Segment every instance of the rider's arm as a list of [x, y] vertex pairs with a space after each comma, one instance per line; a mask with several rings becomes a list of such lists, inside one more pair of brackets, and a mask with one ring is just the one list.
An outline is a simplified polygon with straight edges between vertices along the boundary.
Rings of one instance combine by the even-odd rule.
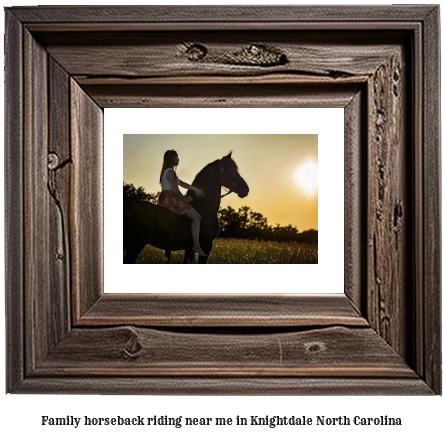
[[205, 194], [204, 190], [194, 187], [191, 185], [185, 182], [180, 180], [179, 185], [184, 188], [186, 189], [195, 191], [198, 197], [203, 196], [205, 196]]
[[171, 170], [169, 170], [166, 176], [166, 178], [170, 181], [172, 190], [177, 197], [183, 200], [187, 200], [186, 199], [182, 194], [179, 189], [177, 183], [177, 177], [175, 171]]

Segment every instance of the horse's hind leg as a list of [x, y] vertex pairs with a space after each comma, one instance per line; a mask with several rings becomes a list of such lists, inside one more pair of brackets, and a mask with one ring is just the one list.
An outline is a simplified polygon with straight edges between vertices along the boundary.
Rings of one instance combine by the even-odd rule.
[[144, 249], [144, 245], [136, 244], [130, 244], [132, 245], [127, 245], [126, 249], [126, 253], [123, 262], [125, 264], [135, 264], [138, 256], [143, 249]]
[[190, 250], [186, 250], [185, 253], [185, 255], [183, 263], [185, 264], [189, 264], [194, 263], [195, 253], [194, 251]]
[[209, 253], [205, 253], [208, 255], [208, 257], [203, 257], [199, 255], [198, 258], [198, 264], [207, 264], [208, 261]]

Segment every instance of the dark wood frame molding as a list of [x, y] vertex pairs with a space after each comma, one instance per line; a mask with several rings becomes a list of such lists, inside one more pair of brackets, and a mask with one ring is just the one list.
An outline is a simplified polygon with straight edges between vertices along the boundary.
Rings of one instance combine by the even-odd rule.
[[[152, 7], [31, 7], [6, 9], [5, 163], [7, 346], [7, 393], [284, 394], [441, 394], [440, 175], [440, 89], [439, 6], [265, 7]], [[341, 107], [345, 109], [345, 294], [314, 296], [269, 294], [265, 296], [233, 294], [224, 296], [103, 294], [103, 107], [178, 107]]]

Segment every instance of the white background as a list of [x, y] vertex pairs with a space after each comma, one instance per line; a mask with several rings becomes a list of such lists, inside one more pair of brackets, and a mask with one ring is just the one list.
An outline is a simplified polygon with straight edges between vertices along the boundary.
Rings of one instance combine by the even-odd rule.
[[[377, 435], [381, 437], [440, 436], [442, 432], [442, 421], [443, 403], [440, 397], [249, 397], [133, 396], [75, 396], [53, 395], [0, 395], [0, 432], [4, 437], [22, 436], [45, 437], [95, 437], [103, 434], [107, 437], [120, 437], [124, 434], [134, 437], [160, 436], [203, 437], [224, 437], [229, 434], [235, 437], [253, 433], [255, 437], [292, 437], [296, 436], [309, 437], [325, 436], [332, 437], [371, 437]], [[242, 429], [234, 427], [229, 429], [212, 427], [208, 428], [157, 429], [139, 428], [123, 429], [118, 427], [110, 428], [73, 429], [72, 427], [39, 427], [41, 415], [62, 416], [70, 415], [79, 416], [124, 416], [139, 415], [148, 416], [165, 414], [172, 416], [223, 416], [228, 417], [256, 415], [326, 415], [331, 416], [346, 415], [350, 417], [357, 415], [376, 416], [380, 415], [401, 416], [404, 425], [400, 427], [359, 427], [349, 426], [298, 428], [260, 428]], [[306, 0], [300, 4], [356, 4], [357, 0], [351, 1], [341, 0], [337, 2], [310, 2]], [[0, 373], [0, 392], [4, 390], [4, 362], [2, 359]], [[4, 300], [1, 300], [0, 327], [4, 331]], [[29, 5], [33, 2], [15, 1], [8, 3], [4, 2], [4, 6]], [[0, 355], [5, 358], [4, 343], [4, 336], [0, 336]], [[269, 4], [270, 2], [242, 0], [241, 4]], [[366, 0], [364, 4], [389, 4], [389, 2], [373, 1]], [[1, 284], [4, 284], [4, 268], [3, 263], [0, 267]], [[278, 4], [295, 4], [298, 2], [279, 0]], [[113, 4], [110, 0], [93, 2], [97, 4]], [[3, 173], [0, 177], [0, 186], [3, 196]], [[144, 2], [134, 1], [130, 4], [148, 4]], [[0, 235], [0, 243], [3, 243], [3, 231]], [[156, 4], [169, 4], [166, 2], [156, 2]], [[58, 4], [63, 2], [57, 1], [51, 3]], [[4, 172], [2, 164], [0, 172]]]
[[[331, 109], [315, 108], [306, 109], [294, 108], [184, 108], [162, 109], [105, 109], [104, 199], [105, 209], [105, 293], [144, 293], [152, 291], [170, 293], [170, 288], [163, 288], [160, 282], [171, 273], [171, 265], [122, 265], [123, 224], [122, 215], [122, 203], [115, 203], [115, 193], [120, 193], [123, 176], [123, 134], [304, 134], [318, 134], [319, 194], [319, 259], [316, 265], [198, 265], [173, 265], [174, 274], [184, 279], [198, 272], [199, 277], [218, 278], [222, 274], [237, 291], [260, 293], [293, 293], [344, 293], [344, 287], [344, 131], [344, 110], [340, 108]], [[210, 293], [226, 293], [226, 283], [212, 282]], [[193, 282], [187, 282], [176, 292], [185, 293], [198, 293]], [[202, 122], [196, 126], [195, 119]], [[237, 163], [245, 168], [246, 163]], [[146, 276], [151, 279], [147, 285]]]

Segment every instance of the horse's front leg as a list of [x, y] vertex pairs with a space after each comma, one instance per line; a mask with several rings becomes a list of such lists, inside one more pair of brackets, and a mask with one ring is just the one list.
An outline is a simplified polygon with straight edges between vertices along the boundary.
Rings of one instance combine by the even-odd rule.
[[185, 250], [185, 254], [183, 263], [186, 264], [190, 264], [194, 263], [195, 256], [195, 252], [191, 249], [187, 250]]

